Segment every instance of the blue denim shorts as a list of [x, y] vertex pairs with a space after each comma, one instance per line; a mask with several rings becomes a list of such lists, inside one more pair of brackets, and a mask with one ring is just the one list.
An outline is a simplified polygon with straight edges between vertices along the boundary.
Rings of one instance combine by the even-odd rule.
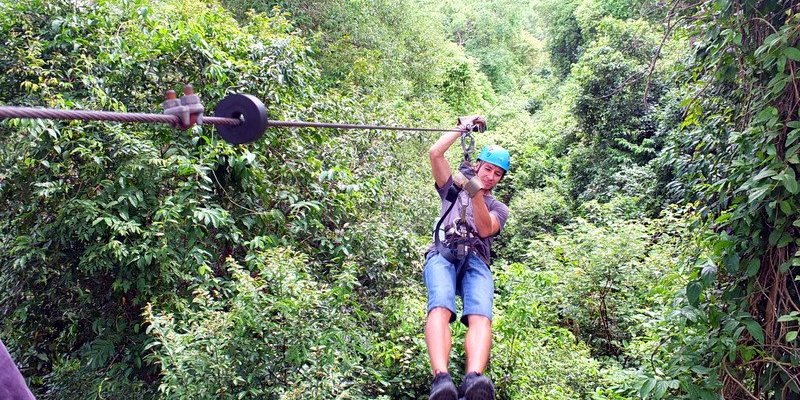
[[456, 266], [435, 251], [427, 253], [423, 273], [423, 278], [428, 292], [427, 310], [428, 312], [437, 307], [443, 307], [451, 311], [450, 323], [454, 322], [456, 318], [456, 308], [455, 295], [461, 296], [463, 303], [463, 314], [460, 320], [463, 324], [468, 325], [467, 319], [468, 315], [480, 315], [492, 320], [492, 314], [494, 287], [492, 275], [489, 268], [481, 258], [474, 254], [470, 254], [463, 268], [467, 268], [460, 283], [456, 282], [457, 273]]

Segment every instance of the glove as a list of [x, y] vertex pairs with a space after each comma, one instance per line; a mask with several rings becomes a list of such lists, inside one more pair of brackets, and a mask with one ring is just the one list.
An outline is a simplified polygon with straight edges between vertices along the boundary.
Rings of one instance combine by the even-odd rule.
[[463, 116], [458, 118], [457, 123], [458, 127], [461, 128], [466, 129], [477, 132], [484, 132], [486, 129], [486, 121], [484, 117], [477, 115], [471, 116]]
[[481, 190], [485, 188], [484, 187], [480, 179], [476, 176], [468, 180], [460, 171], [456, 171], [453, 175], [454, 184], [459, 187], [466, 191], [469, 197], [472, 198]]
[[475, 197], [480, 191], [484, 189], [482, 182], [476, 175], [471, 179], [470, 179], [464, 187], [464, 190], [466, 190], [470, 198]]

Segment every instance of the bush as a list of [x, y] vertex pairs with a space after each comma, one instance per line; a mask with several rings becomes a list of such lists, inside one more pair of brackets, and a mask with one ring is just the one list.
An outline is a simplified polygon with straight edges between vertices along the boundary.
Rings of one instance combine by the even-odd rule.
[[379, 389], [371, 381], [376, 372], [367, 361], [367, 351], [376, 336], [363, 325], [367, 316], [355, 301], [353, 290], [358, 284], [353, 275], [340, 273], [331, 285], [318, 282], [311, 276], [307, 258], [289, 249], [259, 250], [257, 242], [253, 242], [247, 270], [230, 260], [227, 265], [232, 280], [208, 279], [193, 288], [194, 296], [190, 301], [167, 305], [166, 310], [176, 309], [176, 312], [158, 311], [163, 307], [156, 302], [144, 310], [149, 332], [153, 337], [151, 360], [162, 366], [162, 380], [158, 390], [169, 398], [203, 399], [274, 398], [287, 399], [374, 398], [364, 391]]
[[498, 246], [498, 253], [507, 260], [520, 260], [524, 258], [527, 243], [541, 233], [554, 232], [558, 225], [566, 222], [571, 217], [571, 211], [565, 198], [555, 189], [550, 186], [539, 190], [525, 189], [518, 193], [509, 204], [510, 214], [503, 235], [503, 241]]
[[[272, 302], [258, 276], [246, 278], [247, 273], [266, 273], [248, 259], [272, 247], [292, 247], [287, 263], [305, 260], [309, 264], [297, 273], [310, 275], [302, 284], [322, 291], [310, 308], [318, 311], [343, 295], [349, 296], [344, 312], [357, 313], [344, 319], [334, 340], [350, 343], [344, 329], [378, 308], [355, 307], [363, 283], [370, 283], [370, 294], [386, 293], [394, 278], [413, 270], [419, 231], [427, 233], [428, 225], [414, 216], [432, 214], [435, 206], [421, 207], [399, 188], [382, 186], [390, 176], [407, 183], [419, 169], [393, 171], [389, 166], [404, 164], [408, 155], [395, 150], [422, 147], [419, 136], [398, 135], [393, 142], [376, 134], [331, 136], [329, 131], [301, 129], [268, 130], [260, 141], [247, 147], [229, 146], [207, 127], [178, 132], [163, 126], [57, 122], [38, 120], [10, 120], [0, 123], [0, 236], [6, 245], [0, 253], [0, 335], [12, 348], [35, 393], [41, 398], [155, 397], [162, 375], [169, 393], [231, 393], [222, 391], [223, 381], [242, 379], [276, 379], [240, 370], [240, 366], [257, 366], [246, 350], [250, 346], [281, 361], [297, 354], [250, 340], [251, 327], [236, 319]], [[249, 14], [241, 25], [215, 2], [175, 1], [97, 1], [76, 7], [72, 2], [25, 1], [0, 5], [0, 36], [10, 51], [0, 53], [6, 73], [0, 76], [1, 102], [76, 108], [143, 111], [154, 109], [164, 90], [191, 81], [204, 99], [221, 99], [230, 88], [256, 95], [270, 104], [271, 119], [365, 120], [366, 108], [387, 111], [335, 93], [317, 94], [313, 85], [319, 74], [308, 57], [310, 49], [282, 15]], [[146, 333], [145, 309], [171, 346], [193, 346], [190, 325], [216, 348], [192, 347], [191, 357], [169, 359], [150, 356], [153, 337]], [[375, 373], [345, 362], [329, 378], [334, 382]], [[380, 395], [381, 386], [366, 384], [357, 389], [343, 389], [356, 396]], [[174, 382], [200, 367], [213, 378], [195, 376], [182, 387]], [[388, 209], [412, 209], [408, 215], [390, 215], [372, 212], [378, 204]], [[308, 386], [308, 392], [323, 397], [339, 389]], [[312, 328], [325, 324], [327, 314], [318, 313], [306, 324]], [[368, 358], [368, 350], [354, 348], [348, 360]], [[222, 333], [228, 327], [239, 336], [227, 343]], [[404, 223], [400, 228], [384, 226], [392, 217]], [[242, 309], [225, 309], [225, 301], [240, 302]], [[343, 285], [352, 285], [352, 293], [331, 292]], [[316, 333], [309, 330], [293, 339], [307, 340]], [[286, 362], [286, 372], [303, 364]], [[376, 140], [391, 142], [385, 147], [374, 146]], [[208, 326], [193, 325], [193, 319], [208, 322]]]
[[530, 399], [534, 400], [586, 398], [596, 385], [599, 374], [600, 364], [590, 356], [589, 348], [583, 343], [577, 341], [573, 333], [564, 327], [557, 326], [557, 316], [552, 307], [552, 286], [558, 281], [557, 277], [546, 271], [538, 271], [519, 263], [500, 263], [492, 267], [496, 278], [496, 302], [498, 310], [493, 325], [496, 343], [494, 347], [490, 372], [496, 384], [499, 399], [508, 400]]

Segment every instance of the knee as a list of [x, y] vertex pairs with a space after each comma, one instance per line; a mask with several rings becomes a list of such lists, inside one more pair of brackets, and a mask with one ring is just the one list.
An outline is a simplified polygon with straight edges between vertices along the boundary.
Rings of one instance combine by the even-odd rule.
[[467, 315], [468, 325], [470, 330], [475, 329], [481, 331], [491, 331], [491, 321], [488, 317], [481, 315]]
[[450, 310], [445, 307], [438, 306], [431, 309], [428, 314], [428, 320], [437, 321], [441, 320], [446, 322], [447, 324], [451, 318], [453, 314]]

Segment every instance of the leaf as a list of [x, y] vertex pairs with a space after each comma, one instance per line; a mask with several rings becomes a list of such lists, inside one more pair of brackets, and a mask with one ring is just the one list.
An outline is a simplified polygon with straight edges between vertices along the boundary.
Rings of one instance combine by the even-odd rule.
[[700, 375], [706, 375], [710, 374], [713, 370], [709, 368], [699, 365], [695, 365], [690, 368], [690, 369], [694, 372]]
[[751, 319], [747, 319], [742, 321], [742, 322], [746, 327], [751, 336], [760, 344], [764, 345], [764, 336], [763, 329], [757, 321]]
[[800, 320], [800, 312], [794, 311], [789, 314], [783, 315], [776, 320], [779, 322], [787, 322], [796, 320]]
[[714, 392], [712, 392], [707, 390], [703, 390], [700, 392], [700, 396], [702, 400], [719, 400], [719, 396]]
[[778, 204], [780, 205], [780, 209], [784, 214], [788, 215], [792, 215], [792, 206], [790, 202], [786, 201], [782, 201]]
[[800, 121], [791, 121], [786, 125], [793, 128], [787, 133], [787, 137], [784, 146], [788, 147], [792, 145], [800, 136], [800, 129], [798, 129], [798, 126], [792, 126], [797, 124], [791, 124], [794, 122], [800, 122]]
[[758, 272], [760, 268], [760, 260], [756, 259], [753, 259], [748, 262], [746, 273], [748, 277], [752, 277], [756, 275]]
[[747, 347], [741, 347], [739, 351], [743, 360], [747, 362], [751, 361], [754, 357], [756, 353], [753, 347], [749, 346], [745, 346]]
[[764, 109], [759, 112], [756, 118], [757, 121], [766, 121], [772, 118], [773, 117], [778, 115], [778, 111], [776, 107], [771, 106]]
[[692, 281], [687, 285], [686, 292], [688, 300], [691, 305], [695, 307], [699, 304], [699, 296], [701, 292], [702, 287], [699, 281]]
[[757, 181], [777, 174], [778, 173], [774, 170], [770, 169], [769, 167], [765, 167], [755, 176], [752, 179]]
[[800, 49], [798, 49], [794, 47], [789, 47], [784, 50], [784, 55], [785, 55], [790, 59], [791, 59], [795, 61], [800, 61]]
[[770, 234], [768, 238], [768, 243], [771, 245], [776, 245], [781, 238], [785, 232], [783, 230], [775, 229]]
[[[734, 253], [728, 255], [723, 258], [723, 263], [729, 274], [735, 274], [738, 272], [740, 264], [740, 258], [738, 254]], [[702, 277], [706, 272], [706, 267], [704, 267], [701, 273]], [[713, 273], [716, 274], [717, 271], [715, 266]], [[713, 281], [713, 275], [709, 278]], [[706, 284], [710, 283], [710, 281], [706, 281]]]
[[653, 395], [655, 399], [662, 399], [665, 394], [668, 388], [667, 383], [666, 381], [659, 381], [657, 384], [656, 388]]
[[800, 191], [800, 187], [797, 182], [795, 173], [793, 168], [789, 167], [786, 172], [783, 176], [783, 184], [786, 189], [792, 194], [798, 194]]
[[724, 212], [721, 214], [715, 219], [715, 223], [720, 224], [721, 224], [729, 220], [733, 215], [730, 213]]
[[761, 186], [752, 191], [751, 190], [748, 198], [748, 202], [754, 202], [761, 199], [770, 189], [768, 186]]
[[787, 342], [791, 342], [795, 340], [796, 339], [798, 335], [798, 331], [791, 331], [786, 334], [786, 340]]
[[652, 390], [655, 386], [657, 382], [654, 378], [648, 378], [638, 392], [641, 398], [645, 398]]
[[[701, 271], [701, 277], [705, 285], [710, 285], [715, 280], [718, 268], [715, 264], [709, 262], [709, 263], [704, 266]], [[736, 259], [735, 263], [736, 267], [734, 268], [738, 269], [738, 255], [734, 254], [733, 255]], [[735, 270], [731, 272], [735, 274]]]
[[780, 273], [784, 273], [788, 271], [788, 270], [792, 265], [793, 264], [792, 260], [790, 260], [783, 263], [779, 266], [779, 271]]

